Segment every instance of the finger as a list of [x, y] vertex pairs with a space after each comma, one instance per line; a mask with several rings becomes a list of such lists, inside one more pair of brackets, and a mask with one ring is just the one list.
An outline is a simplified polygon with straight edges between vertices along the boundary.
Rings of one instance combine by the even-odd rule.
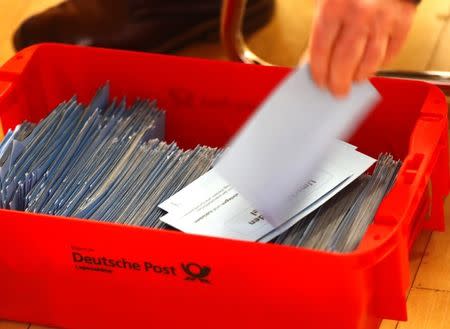
[[383, 64], [386, 64], [391, 61], [394, 56], [399, 52], [405, 43], [408, 36], [409, 31], [412, 24], [413, 16], [414, 18], [415, 7], [408, 4], [403, 7], [405, 15], [400, 18], [398, 16], [397, 19], [393, 24], [392, 31], [388, 44], [385, 59]]
[[407, 36], [408, 35], [397, 32], [396, 32], [389, 37], [385, 58], [383, 62], [383, 65], [388, 64], [398, 53], [402, 48], [407, 38]]
[[380, 36], [372, 36], [368, 38], [364, 54], [360, 63], [356, 71], [354, 78], [355, 81], [362, 81], [366, 79], [377, 71], [379, 67], [383, 64], [386, 54], [389, 41], [389, 35], [383, 35], [385, 36], [378, 35]]
[[310, 64], [313, 77], [317, 84], [322, 87], [326, 86], [328, 75], [328, 71], [331, 54], [333, 48], [341, 26], [340, 21], [331, 19], [329, 20], [318, 18], [315, 21], [311, 38], [310, 51]]
[[390, 62], [393, 58], [402, 48], [407, 38], [408, 30], [403, 27], [398, 26], [393, 28], [393, 32], [389, 38], [385, 57], [383, 64], [386, 64]]
[[298, 63], [299, 63], [300, 67], [301, 66], [309, 62], [310, 62], [310, 48], [307, 48], [303, 54], [301, 56]]
[[368, 33], [355, 26], [349, 24], [344, 26], [336, 40], [335, 46], [331, 56], [329, 71], [330, 69], [328, 84], [329, 89], [337, 96], [345, 96], [350, 90], [353, 79], [359, 63], [360, 63], [365, 50], [368, 37]]

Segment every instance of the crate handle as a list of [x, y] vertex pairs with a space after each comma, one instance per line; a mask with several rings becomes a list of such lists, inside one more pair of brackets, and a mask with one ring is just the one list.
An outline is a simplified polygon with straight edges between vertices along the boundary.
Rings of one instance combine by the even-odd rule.
[[[228, 56], [231, 60], [240, 61], [244, 63], [271, 66], [272, 64], [262, 59], [252, 52], [245, 42], [242, 31], [242, 25], [244, 18], [247, 0], [223, 0], [221, 15], [221, 42]], [[448, 96], [450, 96], [450, 72], [444, 71], [413, 71], [391, 70], [381, 70], [376, 73], [377, 76], [395, 78], [409, 79], [423, 81], [436, 85]], [[303, 62], [307, 57], [306, 52], [302, 58]]]

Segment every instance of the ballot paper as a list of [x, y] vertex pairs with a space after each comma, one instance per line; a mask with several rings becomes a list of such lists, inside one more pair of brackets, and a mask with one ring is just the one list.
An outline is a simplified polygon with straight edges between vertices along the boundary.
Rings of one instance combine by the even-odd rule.
[[[362, 174], [375, 163], [375, 159], [358, 152], [353, 146], [337, 141], [332, 148], [332, 152], [327, 159], [306, 183], [297, 187], [296, 191], [288, 196], [294, 206], [286, 216], [277, 220], [278, 225], [268, 221], [253, 206], [249, 201], [232, 187], [214, 168], [159, 205], [159, 207], [168, 213], [160, 219], [171, 226], [188, 233], [227, 238], [250, 241], [267, 240], [282, 233], [319, 207]], [[275, 191], [266, 190], [267, 195], [274, 195]], [[273, 176], [283, 176], [282, 172]]]
[[271, 223], [271, 227], [279, 226], [283, 221], [297, 206], [295, 198], [289, 197], [301, 186], [308, 183], [308, 179], [315, 174], [314, 171], [329, 152], [336, 139], [344, 139], [353, 131], [379, 98], [375, 88], [368, 82], [354, 85], [349, 96], [339, 100], [317, 87], [310, 76], [309, 66], [303, 66], [293, 71], [269, 96], [232, 141], [215, 167], [217, 172], [256, 209]]

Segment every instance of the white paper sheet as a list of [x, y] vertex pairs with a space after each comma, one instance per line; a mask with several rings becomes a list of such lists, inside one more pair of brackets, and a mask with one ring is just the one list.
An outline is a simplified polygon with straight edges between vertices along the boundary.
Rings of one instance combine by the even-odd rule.
[[[316, 172], [315, 176], [288, 196], [294, 206], [286, 216], [277, 220], [281, 225], [276, 225], [264, 219], [246, 199], [241, 195], [213, 169], [161, 204], [160, 208], [169, 213], [160, 219], [166, 223], [185, 232], [203, 235], [252, 241], [256, 241], [275, 234], [280, 234], [317, 208], [369, 168], [376, 160], [357, 151], [346, 143], [338, 143], [333, 147], [333, 151], [324, 164]], [[267, 190], [267, 195], [274, 194]]]
[[228, 182], [275, 226], [281, 225], [280, 219], [285, 218], [296, 206], [289, 197], [313, 175], [315, 169], [329, 151], [336, 139], [344, 139], [360, 122], [378, 99], [378, 94], [373, 86], [367, 82], [354, 85], [351, 94], [346, 98], [338, 100], [325, 91], [317, 88], [310, 76], [308, 65], [293, 71], [271, 94], [233, 140], [215, 167], [218, 173]]

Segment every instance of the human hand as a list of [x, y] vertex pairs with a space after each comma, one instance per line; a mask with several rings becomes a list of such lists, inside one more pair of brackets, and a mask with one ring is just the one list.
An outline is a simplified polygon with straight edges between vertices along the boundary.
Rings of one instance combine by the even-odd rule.
[[382, 65], [390, 60], [401, 48], [405, 41], [413, 20], [416, 9], [416, 4], [409, 0], [318, 0], [318, 5], [314, 21], [309, 51], [309, 57], [313, 78], [320, 87], [329, 89], [336, 96], [341, 97], [346, 95], [350, 91], [352, 82], [365, 80], [376, 72]]

